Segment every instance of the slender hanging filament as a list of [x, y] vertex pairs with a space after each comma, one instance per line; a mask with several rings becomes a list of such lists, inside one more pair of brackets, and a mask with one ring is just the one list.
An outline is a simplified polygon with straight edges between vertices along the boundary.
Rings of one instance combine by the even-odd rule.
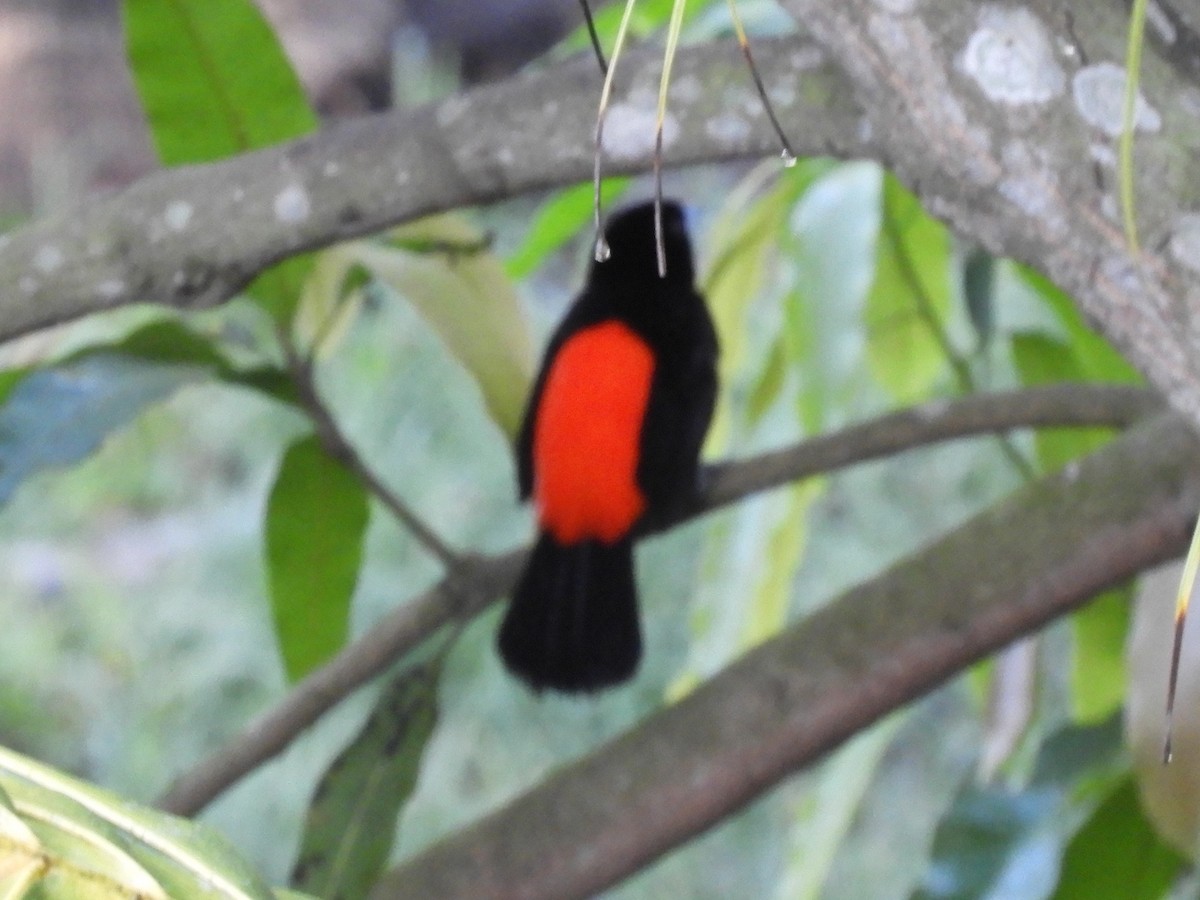
[[602, 149], [604, 124], [611, 96], [613, 81], [620, 55], [623, 49], [636, 0], [626, 0], [626, 5], [619, 24], [610, 61], [607, 68], [598, 109], [594, 143], [594, 221], [596, 234], [594, 257], [598, 263], [608, 259], [611, 251], [603, 235], [601, 203]]
[[660, 82], [656, 120], [653, 166], [655, 187], [655, 201], [654, 208], [656, 251], [659, 278], [666, 278], [666, 259], [662, 217], [663, 196], [662, 185], [662, 162], [663, 134], [667, 103], [667, 97], [672, 67], [678, 46], [686, 0], [675, 0], [669, 22], [663, 67]]
[[588, 0], [579, 0], [581, 5], [591, 43], [602, 74], [607, 74], [608, 66], [600, 41], [591, 9]]
[[748, 37], [745, 31], [735, 0], [727, 0], [739, 46], [748, 66], [765, 112], [782, 146], [781, 155], [785, 167], [792, 168], [796, 163], [796, 156], [773, 108], [761, 77], [753, 58]]
[[1190, 600], [1200, 565], [1200, 522], [1198, 522], [1192, 538], [1177, 594], [1174, 616], [1174, 634], [1166, 706], [1166, 720], [1163, 753], [1164, 765], [1172, 760], [1173, 718], [1183, 637]]

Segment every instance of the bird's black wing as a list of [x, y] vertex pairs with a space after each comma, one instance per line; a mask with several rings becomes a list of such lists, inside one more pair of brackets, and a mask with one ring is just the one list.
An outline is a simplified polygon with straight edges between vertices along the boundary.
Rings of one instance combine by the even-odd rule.
[[656, 368], [642, 430], [637, 479], [649, 503], [648, 517], [656, 520], [696, 493], [699, 454], [713, 414], [717, 391], [717, 337], [703, 300], [696, 294], [669, 337], [656, 339]]

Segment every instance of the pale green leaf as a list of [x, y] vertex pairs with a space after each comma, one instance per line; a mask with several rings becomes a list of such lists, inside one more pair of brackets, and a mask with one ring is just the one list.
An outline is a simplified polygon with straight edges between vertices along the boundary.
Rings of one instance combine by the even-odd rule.
[[786, 838], [786, 857], [776, 896], [781, 900], [816, 900], [821, 896], [835, 859], [874, 780], [887, 750], [905, 718], [902, 712], [889, 717], [855, 738], [833, 755], [815, 774], [812, 801], [799, 810]]
[[942, 373], [948, 360], [938, 334], [944, 334], [945, 321], [950, 309], [949, 240], [944, 227], [922, 210], [917, 199], [890, 174], [884, 178], [882, 215], [875, 276], [864, 308], [868, 363], [876, 381], [900, 403], [912, 403], [927, 397], [937, 377]]
[[365, 486], [348, 470], [324, 450], [316, 435], [299, 439], [285, 452], [268, 500], [265, 531], [271, 606], [285, 669], [290, 680], [297, 680], [329, 658], [346, 643], [351, 599], [357, 582], [370, 508]]
[[45, 872], [45, 860], [38, 854], [26, 854], [23, 847], [8, 847], [6, 839], [0, 836], [0, 900], [22, 900], [30, 895], [34, 887], [42, 878]]
[[[489, 415], [509, 437], [516, 435], [533, 373], [533, 351], [516, 292], [498, 260], [487, 251], [417, 253], [366, 242], [354, 242], [335, 249], [348, 264], [358, 264], [410, 302], [477, 384]], [[392, 233], [394, 241], [433, 243], [437, 245], [471, 247], [479, 245], [481, 234], [459, 216], [445, 215], [423, 220]]]
[[[709, 264], [700, 279], [701, 289], [707, 300], [721, 346], [718, 375], [720, 383], [727, 386], [736, 382], [738, 375], [747, 364], [751, 345], [748, 318], [765, 285], [771, 268], [779, 254], [779, 238], [792, 208], [807, 189], [828, 167], [820, 161], [805, 160], [780, 177], [778, 163], [771, 162], [758, 167], [730, 194], [709, 234]], [[724, 449], [732, 423], [729, 391], [719, 394], [717, 408], [705, 445], [710, 451]], [[763, 189], [773, 178], [776, 182], [760, 195]]]
[[17, 900], [25, 896], [30, 887], [40, 879], [46, 867], [45, 850], [39, 838], [19, 816], [5, 792], [0, 787], [0, 900]]
[[786, 622], [795, 576], [803, 560], [807, 543], [809, 514], [812, 505], [823, 493], [825, 485], [824, 478], [808, 480], [789, 489], [789, 501], [780, 520], [776, 525], [768, 539], [763, 558], [761, 579], [754, 590], [747, 610], [741, 640], [742, 648], [755, 646], [778, 632]]
[[[204, 826], [130, 804], [115, 795], [0, 747], [0, 785], [11, 799], [18, 814], [24, 815], [24, 802], [53, 812], [59, 822], [91, 835], [94, 842], [116, 846], [150, 876], [169, 897], [186, 897], [192, 900], [265, 900], [271, 896], [256, 874], [234, 854], [222, 837]], [[59, 893], [55, 897], [71, 896]]]
[[[73, 893], [85, 887], [92, 896], [115, 897], [131, 893], [146, 900], [166, 900], [167, 896], [162, 887], [123, 847], [120, 832], [107, 823], [89, 816], [68, 801], [45, 795], [51, 792], [27, 788], [23, 797], [17, 804], [17, 812], [37, 837], [46, 869], [46, 878], [51, 884], [60, 879], [73, 885]], [[41, 797], [34, 799], [28, 795], [41, 792]], [[45, 893], [56, 893], [51, 886]]]
[[825, 423], [829, 387], [819, 351], [816, 318], [819, 314], [803, 290], [797, 289], [789, 293], [784, 305], [785, 327], [783, 336], [788, 356], [799, 373], [799, 386], [796, 398], [796, 409], [804, 434], [817, 434]]
[[780, 395], [785, 384], [788, 361], [787, 345], [785, 337], [781, 335], [772, 342], [763, 367], [754, 383], [746, 400], [746, 417], [748, 424], [753, 425], [758, 422]]

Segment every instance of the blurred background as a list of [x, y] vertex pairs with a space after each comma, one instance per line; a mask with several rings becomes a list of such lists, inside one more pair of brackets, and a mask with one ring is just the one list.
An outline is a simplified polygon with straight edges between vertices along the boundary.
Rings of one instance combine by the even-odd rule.
[[[307, 427], [300, 416], [249, 393], [198, 378], [142, 400], [127, 425], [97, 428], [97, 448], [82, 464], [35, 473], [0, 495], [0, 741], [144, 802], [286, 690], [265, 596], [261, 521], [281, 450]], [[874, 163], [815, 160], [785, 171], [774, 159], [670, 173], [668, 190], [695, 205], [695, 233], [706, 284], [725, 347], [721, 407], [706, 453], [715, 459], [782, 445], [914, 401], [1034, 382], [1045, 375], [1027, 360], [1071, 349], [1078, 318], [1014, 265], [988, 262], [987, 295], [972, 294], [968, 274], [978, 256], [914, 210]], [[1063, 621], [1007, 657], [998, 680], [987, 665], [884, 721], [733, 819], [611, 892], [614, 897], [780, 898], [1039, 897], [1053, 893], [1062, 852], [1082, 818], [1075, 779], [1123, 765], [1119, 724], [1128, 596], [1113, 597], [1091, 657], [1099, 678], [1080, 703], [1075, 625]], [[442, 681], [440, 723], [424, 761], [418, 792], [401, 817], [396, 859], [422, 849], [688, 689], [741, 652], [1016, 488], [1043, 463], [1034, 440], [1018, 436], [1007, 445], [989, 438], [920, 451], [762, 496], [644, 543], [637, 558], [649, 649], [643, 671], [631, 685], [592, 700], [535, 699], [504, 674], [491, 648], [498, 609], [465, 630]], [[516, 504], [509, 444], [480, 404], [478, 389], [415, 309], [382, 285], [371, 285], [320, 372], [323, 391], [356, 444], [392, 486], [456, 547], [501, 551], [529, 538], [530, 515]], [[67, 209], [89, 194], [125, 185], [156, 166], [124, 61], [117, 0], [0, 0], [0, 215], [6, 228]], [[565, 37], [569, 53], [585, 47], [576, 0], [260, 0], [318, 111], [328, 120], [423, 102], [530, 65]], [[360, 724], [372, 698], [365, 690], [204, 813], [276, 883], [286, 882], [314, 779]], [[550, 195], [521, 198], [473, 213], [517, 285], [533, 345], [539, 346], [582, 279], [590, 238], [585, 227], [538, 251], [533, 236]], [[942, 334], [880, 347], [913, 324], [913, 314], [879, 309], [881, 221], [898, 207], [924, 234]], [[374, 509], [352, 617], [356, 633], [436, 579], [439, 570], [387, 516]], [[139, 307], [35, 335], [3, 350], [7, 365], [59, 358], [74, 347], [124, 333], [159, 314]], [[264, 332], [257, 310], [237, 302], [189, 321], [251, 352]], [[693, 3], [685, 40], [733, 40], [725, 3]], [[744, 0], [741, 12], [755, 34], [787, 32], [792, 24], [772, 3]], [[653, 40], [670, 4], [645, 0], [644, 39]], [[740, 240], [736, 278], [715, 274], [715, 260]], [[622, 186], [629, 198], [649, 195], [649, 183], [636, 179]]]
[[[84, 191], [122, 185], [154, 165], [155, 159], [123, 59], [119, 0], [0, 0], [0, 177], [0, 216], [47, 209]], [[318, 111], [328, 119], [388, 108], [396, 97], [401, 103], [427, 99], [434, 92], [504, 76], [538, 55], [576, 25], [580, 7], [575, 0], [263, 0], [258, 4], [271, 21]]]

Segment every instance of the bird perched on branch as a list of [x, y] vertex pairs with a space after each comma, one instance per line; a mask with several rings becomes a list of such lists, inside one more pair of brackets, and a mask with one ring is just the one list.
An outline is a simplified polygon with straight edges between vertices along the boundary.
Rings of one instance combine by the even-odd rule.
[[705, 301], [695, 288], [692, 253], [681, 207], [668, 201], [661, 210], [661, 235], [666, 271], [660, 273], [654, 203], [643, 203], [612, 216], [584, 288], [550, 340], [528, 404], [516, 447], [520, 497], [534, 502], [540, 534], [499, 632], [499, 650], [508, 669], [535, 689], [588, 693], [630, 679], [642, 655], [632, 550], [640, 524], [664, 514], [696, 492], [701, 446], [712, 415], [716, 391], [717, 338]]

